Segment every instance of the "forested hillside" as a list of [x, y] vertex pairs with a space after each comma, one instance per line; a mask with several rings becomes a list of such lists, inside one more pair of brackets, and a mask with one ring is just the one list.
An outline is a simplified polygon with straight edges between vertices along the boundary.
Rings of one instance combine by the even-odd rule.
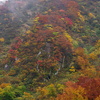
[[100, 100], [100, 10], [99, 12], [100, 6], [100, 0], [35, 0], [9, 0], [0, 5], [0, 100]]

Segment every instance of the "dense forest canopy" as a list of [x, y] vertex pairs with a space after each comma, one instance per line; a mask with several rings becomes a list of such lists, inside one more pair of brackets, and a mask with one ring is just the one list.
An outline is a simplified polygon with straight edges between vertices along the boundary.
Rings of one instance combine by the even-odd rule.
[[8, 0], [2, 1], [0, 0], [0, 100], [77, 100], [100, 100], [100, 11], [99, 13], [100, 5], [100, 0]]

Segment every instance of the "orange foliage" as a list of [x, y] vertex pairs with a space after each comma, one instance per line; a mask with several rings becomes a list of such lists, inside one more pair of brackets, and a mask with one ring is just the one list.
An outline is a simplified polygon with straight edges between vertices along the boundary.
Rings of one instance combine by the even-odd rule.
[[84, 77], [80, 77], [78, 81], [78, 82], [75, 83], [71, 82], [67, 82], [66, 85], [67, 86], [64, 90], [62, 94], [58, 94], [57, 98], [55, 99], [58, 100], [99, 100], [100, 96], [100, 78], [92, 78]]
[[66, 85], [67, 86], [64, 90], [63, 94], [58, 94], [57, 98], [55, 99], [58, 100], [87, 100], [87, 99], [84, 95], [86, 94], [84, 88], [83, 88], [80, 86], [76, 85], [76, 84], [71, 82], [67, 82]]
[[89, 54], [89, 58], [93, 60], [96, 60], [98, 58], [96, 54], [93, 52]]
[[79, 66], [83, 67], [87, 65], [87, 63], [86, 59], [82, 58], [84, 57], [78, 56], [76, 60], [76, 62], [77, 62]]
[[75, 49], [75, 55], [84, 56], [85, 56], [84, 51], [84, 49], [80, 47], [79, 47]]
[[84, 53], [84, 49], [80, 47], [78, 47], [77, 49], [76, 47], [74, 54], [76, 57], [75, 62], [76, 60], [77, 65], [78, 65], [83, 69], [90, 65], [89, 63], [88, 56]]
[[2, 83], [0, 86], [0, 88], [4, 88], [12, 84], [8, 83]]

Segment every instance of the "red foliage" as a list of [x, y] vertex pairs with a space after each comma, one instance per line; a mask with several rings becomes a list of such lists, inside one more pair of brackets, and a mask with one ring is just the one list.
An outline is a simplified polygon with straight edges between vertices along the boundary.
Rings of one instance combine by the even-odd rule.
[[70, 42], [68, 41], [64, 35], [58, 35], [54, 43], [56, 43], [60, 48], [60, 49], [68, 51], [66, 52], [71, 52], [72, 47], [71, 49], [72, 46]]
[[84, 89], [85, 87], [86, 95], [87, 96], [89, 100], [93, 100], [100, 95], [100, 78], [94, 78], [84, 77], [80, 77], [78, 82], [75, 84], [82, 86]]
[[38, 15], [39, 19], [39, 22], [43, 24], [45, 23], [45, 25], [48, 21], [48, 15]]
[[40, 60], [39, 60], [38, 59], [37, 64], [40, 64], [44, 61]]
[[21, 37], [16, 37], [14, 42], [15, 43], [11, 44], [11, 48], [8, 52], [10, 55], [10, 57], [15, 59], [17, 56], [16, 56], [18, 52], [17, 50], [20, 46], [22, 42], [23, 41], [19, 38]]
[[73, 23], [71, 19], [67, 17], [66, 16], [65, 21], [67, 21], [67, 24], [72, 25], [73, 25]]
[[20, 37], [16, 37], [14, 40], [16, 41], [10, 46], [14, 49], [18, 49], [22, 42], [22, 41]]
[[67, 7], [70, 8], [70, 7], [73, 8], [78, 8], [78, 3], [74, 1], [70, 1], [67, 3]]
[[[67, 17], [66, 12], [64, 10], [60, 10], [57, 12], [53, 12], [49, 15], [40, 15], [36, 16], [40, 18], [39, 19], [38, 21], [42, 24], [51, 24], [55, 26], [60, 26], [64, 28], [66, 28], [66, 25], [68, 25], [72, 26], [73, 24], [73, 23], [71, 19]], [[64, 12], [62, 14], [59, 12]]]
[[64, 12], [65, 14], [65, 10], [61, 9], [60, 8], [59, 12]]

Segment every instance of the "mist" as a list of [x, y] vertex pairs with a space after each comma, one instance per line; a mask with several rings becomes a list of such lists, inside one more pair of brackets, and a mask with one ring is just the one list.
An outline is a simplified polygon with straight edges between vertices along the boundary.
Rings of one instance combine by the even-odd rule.
[[[3, 23], [1, 24], [0, 24], [1, 28], [0, 26], [1, 33], [0, 31], [0, 37], [1, 37], [8, 38], [5, 41], [6, 43], [10, 43], [11, 41], [10, 39], [12, 39], [16, 37], [20, 32], [19, 28], [20, 29], [24, 31], [23, 33], [27, 30], [29, 26], [31, 26], [29, 22], [27, 26], [27, 21], [31, 20], [39, 11], [38, 9], [40, 8], [36, 6], [39, 6], [36, 4], [40, 1], [38, 0], [0, 0], [0, 23]], [[10, 38], [9, 40], [8, 37], [10, 37]], [[31, 21], [30, 21], [31, 23], [33, 22]], [[20, 28], [22, 27], [23, 29]], [[11, 34], [13, 35], [8, 35]]]
[[0, 1], [4, 2], [8, 0], [0, 0]]

